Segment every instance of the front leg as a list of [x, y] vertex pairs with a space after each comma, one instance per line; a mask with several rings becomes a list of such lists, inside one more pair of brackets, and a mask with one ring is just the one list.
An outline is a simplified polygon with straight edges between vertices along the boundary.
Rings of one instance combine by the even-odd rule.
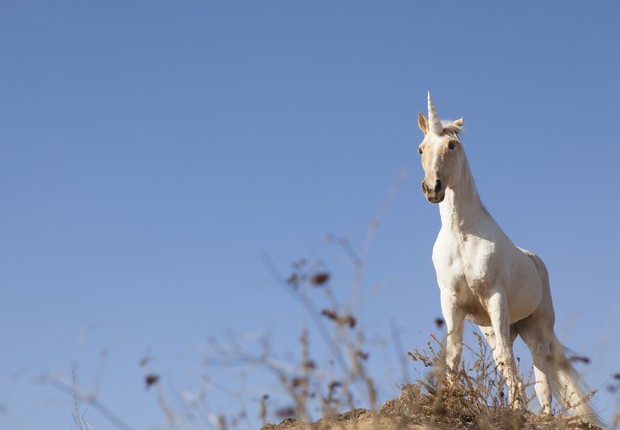
[[508, 385], [511, 405], [514, 408], [521, 408], [523, 405], [524, 393], [522, 385], [518, 379], [518, 374], [516, 368], [512, 347], [513, 338], [511, 336], [509, 320], [507, 299], [503, 290], [498, 289], [487, 299], [487, 309], [491, 320], [494, 337], [493, 353], [495, 361]]
[[462, 352], [462, 346], [464, 323], [466, 313], [463, 307], [459, 304], [456, 296], [452, 291], [446, 290], [441, 290], [441, 307], [447, 329], [446, 352], [446, 363], [449, 371], [453, 372], [457, 372], [460, 364]]

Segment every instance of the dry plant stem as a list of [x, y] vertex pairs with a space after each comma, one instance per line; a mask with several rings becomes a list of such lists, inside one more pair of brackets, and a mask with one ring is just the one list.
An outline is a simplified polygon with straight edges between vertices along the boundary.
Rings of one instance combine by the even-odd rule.
[[321, 314], [310, 299], [301, 291], [293, 291], [285, 280], [277, 270], [271, 259], [267, 256], [263, 256], [264, 263], [270, 272], [277, 285], [281, 286], [284, 290], [296, 300], [300, 302], [307, 310], [325, 343], [330, 349], [341, 370], [346, 373], [348, 367], [344, 358], [341, 352], [333, 343], [326, 328], [321, 319]]
[[85, 410], [82, 414], [80, 413], [79, 402], [75, 387], [77, 387], [76, 372], [74, 367], [72, 370], [73, 385], [72, 383], [73, 390], [74, 410], [73, 417], [75, 422], [80, 430], [84, 429], [83, 428], [82, 423], [85, 422], [84, 414], [87, 412]]
[[403, 384], [408, 384], [410, 380], [408, 367], [407, 354], [404, 349], [401, 340], [400, 334], [394, 320], [390, 320], [390, 331], [392, 340], [392, 344], [396, 353], [396, 357], [400, 357], [399, 362], [401, 368]]
[[394, 180], [389, 189], [386, 197], [377, 215], [369, 224], [368, 233], [361, 252], [362, 257], [361, 261], [367, 257], [374, 241], [379, 224], [381, 223], [391, 207], [402, 184], [410, 174], [411, 168], [407, 167], [401, 171], [395, 180]]
[[88, 427], [92, 427], [86, 420], [85, 415], [86, 411], [81, 414], [79, 404], [82, 402], [98, 412], [106, 419], [116, 427], [122, 430], [131, 430], [131, 427], [115, 414], [103, 403], [98, 398], [98, 394], [105, 371], [108, 352], [109, 348], [102, 349], [100, 353], [101, 359], [98, 369], [92, 381], [92, 386], [90, 391], [81, 390], [78, 375], [78, 371], [81, 355], [89, 335], [99, 325], [92, 325], [94, 326], [82, 328], [80, 334], [75, 354], [71, 368], [72, 369], [71, 382], [61, 377], [53, 375], [45, 375], [39, 379], [40, 382], [47, 383], [59, 391], [71, 397], [74, 402], [74, 419], [79, 428]]
[[73, 384], [68, 384], [63, 382], [57, 378], [47, 378], [43, 377], [43, 382], [46, 382], [59, 391], [72, 397], [77, 402], [84, 402], [98, 412], [113, 425], [122, 430], [131, 430], [133, 429], [115, 414], [104, 404], [95, 397], [94, 397], [89, 393], [82, 392], [78, 387]]

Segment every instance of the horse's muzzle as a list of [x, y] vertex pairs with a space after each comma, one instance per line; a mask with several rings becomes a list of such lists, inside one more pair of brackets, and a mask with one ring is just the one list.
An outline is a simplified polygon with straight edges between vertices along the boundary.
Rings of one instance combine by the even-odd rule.
[[424, 194], [428, 201], [435, 204], [439, 203], [443, 201], [445, 197], [445, 189], [443, 189], [442, 185], [440, 180], [436, 180], [435, 187], [433, 188], [428, 187], [425, 181], [422, 181], [421, 186]]

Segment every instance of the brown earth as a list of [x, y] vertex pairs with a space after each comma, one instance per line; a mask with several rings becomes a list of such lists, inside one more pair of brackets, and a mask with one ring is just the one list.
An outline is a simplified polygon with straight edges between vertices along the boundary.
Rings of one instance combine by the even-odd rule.
[[377, 414], [365, 409], [354, 409], [354, 410], [329, 418], [324, 418], [315, 423], [311, 424], [303, 423], [291, 418], [288, 418], [278, 425], [268, 424], [261, 430], [326, 430], [330, 429], [349, 430], [373, 430], [377, 429], [392, 430], [419, 430], [427, 427], [398, 419], [400, 418], [379, 413]]
[[325, 417], [314, 423], [305, 423], [292, 418], [287, 418], [279, 424], [267, 424], [260, 430], [400, 430], [449, 429], [459, 430], [482, 429], [495, 430], [538, 429], [542, 430], [561, 429], [582, 429], [595, 430], [599, 428], [576, 418], [532, 414], [526, 411], [514, 411], [508, 408], [496, 408], [478, 404], [464, 403], [470, 399], [458, 398], [452, 393], [438, 401], [436, 396], [421, 393], [416, 385], [406, 385], [397, 399], [387, 401], [377, 413], [364, 409], [355, 409], [348, 412], [329, 417]]

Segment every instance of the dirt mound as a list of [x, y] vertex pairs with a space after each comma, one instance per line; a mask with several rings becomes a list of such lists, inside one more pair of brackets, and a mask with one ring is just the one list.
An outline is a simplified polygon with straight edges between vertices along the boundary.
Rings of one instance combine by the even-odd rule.
[[388, 401], [376, 412], [363, 409], [355, 409], [345, 413], [323, 418], [314, 423], [305, 423], [292, 418], [287, 418], [279, 424], [267, 424], [260, 430], [417, 430], [433, 428], [462, 430], [479, 429], [501, 430], [526, 429], [549, 430], [564, 429], [568, 430], [577, 429], [597, 430], [599, 428], [576, 418], [556, 417], [544, 414], [536, 415], [526, 411], [517, 411], [504, 407], [492, 407], [482, 404], [473, 404], [459, 392], [445, 392], [440, 395], [422, 394], [419, 385], [406, 385], [397, 399]]
[[270, 424], [263, 427], [262, 430], [329, 430], [333, 429], [344, 430], [373, 430], [377, 429], [388, 430], [415, 430], [424, 429], [425, 427], [414, 423], [409, 419], [404, 420], [400, 417], [382, 413], [377, 413], [364, 409], [354, 409], [354, 410], [331, 417], [323, 418], [315, 423], [304, 423], [292, 418], [288, 418], [278, 425]]

